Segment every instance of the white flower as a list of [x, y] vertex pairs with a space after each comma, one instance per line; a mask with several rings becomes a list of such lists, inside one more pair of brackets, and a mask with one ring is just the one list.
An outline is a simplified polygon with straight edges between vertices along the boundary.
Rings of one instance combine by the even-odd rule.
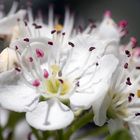
[[[104, 50], [102, 49], [102, 53], [95, 47], [90, 46], [88, 42], [87, 47], [79, 45], [81, 43], [76, 43], [76, 45], [71, 41], [66, 43], [65, 38], [65, 34], [62, 32], [57, 35], [57, 32], [52, 34], [53, 39], [41, 38], [42, 37], [34, 38], [29, 38], [27, 37], [19, 40], [12, 44], [16, 49], [18, 51], [22, 50], [20, 62], [21, 68], [21, 73], [23, 77], [24, 81], [19, 80], [22, 85], [26, 83], [31, 90], [34, 90], [34, 96], [38, 96], [42, 97], [46, 101], [41, 101], [33, 111], [26, 113], [26, 118], [29, 124], [34, 127], [38, 129], [45, 130], [50, 130], [59, 129], [65, 127], [71, 123], [74, 118], [74, 114], [69, 108], [69, 107], [63, 104], [63, 100], [70, 99], [72, 106], [77, 106], [74, 101], [77, 97], [70, 98], [71, 95], [80, 95], [77, 100], [78, 106], [85, 106], [86, 109], [90, 106], [92, 101], [103, 95], [92, 94], [94, 90], [99, 94], [100, 80], [104, 85], [108, 84], [108, 80], [112, 75], [119, 61], [112, 55], [103, 55]], [[87, 103], [80, 103], [84, 101], [83, 100], [84, 94], [87, 98]], [[13, 94], [16, 92], [13, 88]], [[113, 66], [109, 64], [113, 62]], [[29, 110], [30, 108], [29, 104], [28, 106]], [[25, 88], [22, 86], [23, 90]], [[101, 87], [105, 88], [106, 86]], [[17, 101], [18, 94], [16, 99]], [[25, 93], [28, 94], [28, 92]]]
[[[139, 97], [140, 92], [139, 89], [139, 83], [140, 77], [134, 77], [133, 71], [134, 72], [136, 71], [132, 70], [130, 72], [129, 68], [128, 70], [129, 64], [128, 62], [128, 67], [124, 66], [122, 60], [122, 65], [119, 66], [115, 72], [111, 80], [111, 84], [108, 87], [108, 89], [102, 98], [101, 98], [93, 103], [93, 110], [95, 115], [94, 120], [96, 124], [100, 126], [104, 124], [106, 122], [108, 122], [109, 127], [111, 131], [112, 132], [120, 128], [125, 127], [125, 124], [129, 125], [132, 124], [134, 125], [135, 120], [138, 118], [139, 118], [139, 108], [140, 104]], [[138, 124], [139, 124], [138, 120], [137, 123]]]

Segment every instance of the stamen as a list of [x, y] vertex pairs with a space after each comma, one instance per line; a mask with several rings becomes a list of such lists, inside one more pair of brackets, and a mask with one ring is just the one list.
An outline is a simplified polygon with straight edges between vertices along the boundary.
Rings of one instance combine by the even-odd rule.
[[140, 98], [140, 89], [138, 90], [137, 91], [137, 97]]
[[47, 70], [44, 70], [44, 78], [48, 78], [49, 76], [49, 74]]
[[132, 97], [134, 97], [136, 95], [133, 93], [128, 94]]
[[96, 48], [94, 47], [90, 47], [89, 50], [90, 52], [94, 50]]
[[44, 56], [44, 54], [43, 50], [39, 49], [36, 49], [36, 54], [38, 58], [40, 58]]
[[100, 65], [98, 64], [100, 63], [96, 62], [96, 66]]
[[62, 34], [64, 37], [65, 33], [65, 32], [63, 32]]
[[62, 85], [64, 82], [62, 79], [57, 79], [61, 82]]
[[55, 30], [53, 30], [52, 29], [51, 34], [53, 34], [57, 31]]
[[27, 26], [28, 25], [26, 21], [24, 21], [25, 26]]
[[132, 101], [132, 97], [130, 96], [128, 96], [128, 101], [131, 102]]
[[131, 55], [129, 50], [125, 50], [125, 55], [126, 53], [127, 57], [130, 57]]
[[48, 44], [52, 46], [53, 44], [53, 42], [49, 41]]
[[33, 58], [31, 57], [29, 57], [29, 61], [32, 62], [33, 62]]
[[37, 25], [36, 24], [35, 29], [41, 29], [43, 27], [41, 25]]
[[140, 66], [137, 66], [136, 69], [139, 70], [140, 70]]
[[36, 79], [37, 80], [34, 80], [32, 84], [33, 86], [38, 87], [40, 85], [40, 81]]
[[14, 69], [18, 72], [21, 72], [21, 69], [18, 67], [17, 67]]
[[29, 38], [25, 38], [23, 39], [25, 42], [29, 42]]
[[68, 42], [68, 46], [69, 45], [72, 47], [76, 46], [73, 44], [75, 43], [69, 42]]
[[124, 66], [125, 69], [129, 68], [128, 67], [128, 63], [125, 63]]
[[18, 46], [15, 46], [15, 50], [18, 50]]
[[135, 116], [140, 116], [140, 113], [135, 113]]
[[130, 82], [130, 77], [128, 77], [126, 83], [128, 85], [132, 85], [131, 80]]

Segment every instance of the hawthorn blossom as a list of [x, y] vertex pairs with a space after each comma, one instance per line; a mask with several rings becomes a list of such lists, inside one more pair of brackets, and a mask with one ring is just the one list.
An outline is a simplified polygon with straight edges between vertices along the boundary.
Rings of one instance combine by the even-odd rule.
[[[94, 120], [95, 124], [101, 126], [105, 124], [105, 122], [107, 122], [110, 129], [110, 132], [113, 132], [118, 129], [128, 127], [130, 130], [132, 135], [136, 135], [132, 138], [136, 140], [138, 139], [139, 121], [138, 122], [139, 116], [139, 109], [138, 107], [140, 106], [139, 101], [139, 89], [140, 83], [139, 85], [140, 80], [139, 73], [139, 48], [135, 47], [137, 46], [137, 40], [133, 37], [131, 38], [129, 43], [126, 45], [122, 45], [121, 47], [120, 43], [121, 35], [125, 35], [123, 32], [125, 31], [126, 34], [126, 28], [127, 22], [122, 20], [119, 24], [119, 28], [114, 24], [110, 18], [110, 16], [105, 17], [105, 18], [103, 22], [98, 26], [94, 33], [98, 34], [97, 35], [96, 38], [101, 38], [106, 40], [110, 39], [117, 43], [117, 45], [111, 46], [113, 47], [109, 51], [106, 51], [106, 53], [111, 53], [118, 57], [119, 63], [118, 67], [117, 68], [112, 76], [110, 84], [106, 85], [106, 90], [102, 93], [102, 97], [98, 98], [98, 100], [94, 101], [92, 105], [93, 110], [94, 114]], [[104, 32], [106, 28], [108, 31]], [[120, 27], [122, 28], [120, 31]], [[103, 33], [105, 34], [101, 34], [101, 32]], [[132, 129], [134, 128], [135, 130]]]

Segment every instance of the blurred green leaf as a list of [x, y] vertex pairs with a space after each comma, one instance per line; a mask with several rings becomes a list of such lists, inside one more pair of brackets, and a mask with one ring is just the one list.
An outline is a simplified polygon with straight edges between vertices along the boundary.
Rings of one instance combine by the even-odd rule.
[[129, 130], [123, 129], [121, 130], [120, 130], [116, 132], [110, 136], [107, 137], [106, 140], [132, 140], [131, 136], [128, 131]]

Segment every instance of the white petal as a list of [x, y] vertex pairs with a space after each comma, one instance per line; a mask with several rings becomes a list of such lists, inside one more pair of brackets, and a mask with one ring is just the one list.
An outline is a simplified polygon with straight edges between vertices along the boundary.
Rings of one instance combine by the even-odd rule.
[[[104, 101], [104, 96], [105, 96], [110, 85], [110, 79], [118, 64], [118, 60], [112, 55], [107, 55], [103, 57], [102, 57], [100, 61], [99, 62], [99, 67], [95, 73], [95, 75], [92, 80], [88, 82], [88, 83], [86, 82], [87, 85], [90, 84], [91, 81], [94, 82], [92, 85], [92, 88], [88, 89], [91, 93], [86, 93], [86, 90], [85, 93], [81, 92], [82, 93], [74, 93], [70, 98], [72, 108], [73, 107], [82, 107], [87, 109], [88, 108], [95, 102], [102, 104], [103, 99]], [[95, 106], [94, 108], [96, 108], [95, 110], [100, 110], [100, 107], [96, 105]], [[80, 83], [81, 86], [82, 84], [81, 89], [84, 86], [81, 80]], [[86, 80], [84, 78], [83, 82], [85, 83]], [[80, 88], [79, 86], [79, 90], [80, 92]], [[100, 113], [98, 111], [96, 112]], [[96, 84], [94, 84], [95, 82]], [[97, 106], [97, 108], [95, 107]]]
[[74, 115], [72, 111], [66, 106], [58, 101], [51, 99], [50, 100], [42, 102], [39, 103], [36, 109], [31, 112], [27, 112], [26, 115], [26, 119], [29, 124], [37, 129], [44, 130], [54, 130], [63, 128], [67, 126], [73, 121], [74, 117]]
[[91, 104], [92, 104], [93, 100], [95, 97], [94, 98], [95, 95], [94, 94], [84, 93], [74, 93], [70, 98], [71, 107], [75, 110], [75, 109], [82, 108], [86, 109], [90, 108]]
[[111, 55], [106, 55], [102, 57], [99, 61], [99, 67], [95, 75], [94, 80], [95, 82], [101, 80], [106, 80], [107, 82], [107, 79], [111, 80], [109, 79], [113, 76], [112, 75], [116, 69], [119, 62], [118, 60], [114, 55], [110, 54]]
[[38, 102], [38, 98], [39, 94], [37, 94], [35, 90], [26, 85], [20, 81], [19, 77], [20, 76], [16, 74], [14, 70], [10, 70], [12, 71], [5, 72], [0, 74], [0, 105], [5, 108], [11, 110], [19, 112], [22, 112], [34, 109], [34, 108]]
[[103, 22], [99, 25], [97, 34], [98, 34], [101, 39], [112, 39], [117, 41], [118, 43], [120, 39], [119, 31], [116, 24], [115, 23], [111, 18], [107, 17], [105, 18], [104, 18]]
[[110, 133], [112, 133], [120, 129], [124, 128], [123, 121], [118, 119], [111, 119], [108, 121], [108, 125]]
[[129, 125], [129, 127], [133, 140], [140, 140], [140, 122], [136, 122], [136, 123], [131, 122], [127, 124]]

